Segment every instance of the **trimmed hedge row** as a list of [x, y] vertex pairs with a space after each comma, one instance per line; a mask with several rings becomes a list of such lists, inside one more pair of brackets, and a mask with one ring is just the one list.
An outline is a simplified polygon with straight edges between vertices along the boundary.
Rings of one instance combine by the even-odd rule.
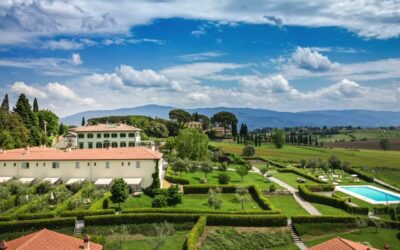
[[359, 170], [351, 167], [346, 167], [345, 166], [344, 171], [349, 173], [352, 174], [357, 174], [359, 178], [360, 178], [368, 182], [374, 182], [374, 177]]
[[305, 173], [302, 171], [298, 169], [290, 167], [286, 167], [286, 168], [277, 169], [277, 171], [283, 173], [287, 172], [294, 173], [308, 179], [318, 183], [325, 183], [322, 180], [312, 175]]
[[171, 183], [177, 184], [186, 185], [190, 184], [190, 181], [188, 179], [177, 176], [173, 176], [171, 172], [172, 172], [172, 168], [170, 164], [167, 168], [164, 178], [167, 181]]
[[357, 219], [357, 217], [345, 216], [293, 216], [291, 217], [292, 223], [356, 223]]
[[278, 227], [287, 225], [287, 217], [283, 215], [207, 215], [207, 225], [214, 226], [244, 226], [265, 227]]
[[189, 233], [187, 237], [186, 246], [187, 246], [187, 250], [196, 250], [196, 246], [199, 238], [203, 233], [205, 229], [207, 220], [207, 217], [205, 216], [201, 216], [196, 223]]
[[49, 213], [27, 213], [19, 214], [17, 217], [18, 220], [33, 220], [38, 219], [55, 218], [56, 216], [56, 214], [52, 212], [47, 212]]
[[308, 201], [326, 205], [331, 206], [342, 209], [350, 213], [365, 215], [367, 215], [369, 210], [368, 207], [357, 207], [349, 205], [347, 202], [341, 199], [336, 198], [322, 195], [312, 192], [309, 188], [314, 189], [312, 190], [318, 189], [318, 185], [306, 185], [302, 184], [298, 186], [298, 187], [300, 195], [306, 200]]
[[152, 213], [138, 213], [136, 214], [125, 214], [109, 215], [87, 216], [85, 218], [85, 226], [108, 225], [131, 224], [153, 223], [158, 222], [166, 221], [174, 223], [189, 222], [196, 222], [199, 217], [198, 215], [182, 214], [174, 214]]
[[8, 216], [0, 216], [0, 222], [5, 221], [9, 221], [13, 220], [12, 217]]
[[243, 157], [244, 159], [249, 160], [258, 160], [266, 162], [276, 167], [281, 168], [286, 168], [286, 166], [277, 162], [261, 157], [257, 156], [253, 157]]
[[249, 187], [249, 192], [254, 200], [255, 200], [262, 209], [267, 210], [272, 210], [279, 211], [278, 209], [274, 208], [272, 204], [270, 202], [263, 194], [259, 187], [256, 185], [254, 185]]
[[[383, 224], [384, 227], [392, 229], [396, 229], [400, 230], [400, 221], [384, 220], [378, 220], [379, 223]], [[374, 225], [376, 224], [372, 223], [372, 219], [369, 219], [368, 221], [368, 225], [371, 226], [376, 226]]]
[[65, 227], [74, 227], [76, 219], [75, 217], [70, 217], [66, 218], [58, 218], [42, 219], [32, 220], [18, 221], [14, 221], [0, 222], [0, 233], [6, 233], [12, 231], [26, 231], [30, 230], [46, 228], [53, 229]]
[[196, 214], [200, 215], [209, 214], [229, 214], [236, 215], [234, 214], [241, 215], [262, 214], [280, 214], [280, 211], [276, 210], [255, 210], [233, 211], [225, 211], [206, 209], [192, 209], [160, 208], [139, 208], [135, 209], [125, 209], [121, 211], [122, 214], [143, 213], [166, 213], [187, 214]]
[[60, 216], [63, 217], [76, 217], [81, 220], [85, 218], [87, 216], [104, 215], [115, 214], [115, 209], [103, 209], [101, 210], [80, 210], [68, 211], [62, 212]]

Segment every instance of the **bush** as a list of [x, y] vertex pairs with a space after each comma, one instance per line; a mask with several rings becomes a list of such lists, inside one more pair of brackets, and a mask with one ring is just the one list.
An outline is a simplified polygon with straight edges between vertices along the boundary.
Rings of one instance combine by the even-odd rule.
[[300, 195], [306, 200], [308, 201], [326, 205], [342, 209], [350, 213], [360, 214], [365, 215], [367, 215], [369, 211], [368, 207], [357, 207], [349, 205], [346, 201], [343, 200], [338, 198], [321, 195], [313, 192], [310, 190], [319, 190], [323, 191], [331, 188], [331, 186], [329, 185], [304, 185], [302, 184], [298, 186]]
[[243, 156], [250, 157], [254, 155], [255, 153], [255, 147], [252, 145], [246, 145], [243, 149], [242, 154]]
[[172, 223], [195, 222], [198, 220], [199, 216], [195, 215], [185, 214], [175, 214], [153, 213], [138, 213], [136, 214], [125, 214], [109, 215], [89, 216], [85, 217], [85, 226], [106, 225], [134, 224], [153, 223], [157, 223], [165, 221]]
[[167, 207], [168, 203], [167, 205], [167, 197], [164, 195], [158, 194], [160, 195], [157, 195], [153, 198], [152, 203], [152, 207], [157, 208]]
[[106, 198], [103, 200], [102, 207], [104, 209], [108, 209], [109, 207], [109, 200], [110, 199]]
[[172, 175], [171, 170], [172, 172], [171, 166], [168, 166], [164, 179], [169, 182], [172, 183], [177, 184], [186, 185], [190, 184], [190, 181], [188, 179], [181, 177]]
[[16, 221], [4, 222], [0, 222], [0, 233], [6, 233], [12, 231], [26, 231], [30, 230], [46, 228], [51, 229], [55, 229], [65, 227], [74, 227], [75, 225], [76, 218], [74, 217], [70, 217], [66, 218], [60, 218], [40, 219], [34, 220]]
[[186, 241], [187, 249], [188, 250], [196, 250], [196, 246], [199, 238], [203, 233], [205, 229], [206, 225], [207, 217], [205, 216], [201, 216], [196, 223], [189, 233], [187, 237], [187, 243]]
[[273, 184], [271, 184], [269, 188], [269, 192], [275, 192], [276, 190], [276, 186]]
[[279, 214], [281, 213], [277, 210], [255, 210], [233, 211], [225, 211], [206, 209], [194, 209], [174, 208], [138, 208], [134, 209], [126, 209], [121, 211], [121, 213], [125, 214], [134, 213], [166, 213], [187, 214], [195, 214], [199, 215], [212, 214], [246, 214]]
[[228, 174], [224, 173], [220, 173], [218, 176], [218, 180], [219, 184], [228, 184], [230, 180], [230, 176]]
[[84, 219], [86, 217], [84, 216], [102, 215], [115, 214], [115, 209], [105, 209], [103, 210], [84, 210], [66, 211], [62, 213], [61, 212], [61, 217], [76, 217], [80, 220]]
[[18, 220], [32, 220], [37, 219], [52, 218], [56, 217], [56, 214], [52, 212], [48, 213], [27, 213], [19, 214], [17, 217]]
[[207, 225], [214, 226], [244, 226], [265, 227], [278, 227], [287, 225], [287, 217], [283, 215], [226, 215], [220, 214], [222, 215], [207, 215]]

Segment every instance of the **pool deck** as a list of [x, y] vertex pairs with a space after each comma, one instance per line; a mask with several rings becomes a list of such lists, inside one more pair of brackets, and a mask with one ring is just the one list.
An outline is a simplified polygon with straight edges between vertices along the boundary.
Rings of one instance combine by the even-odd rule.
[[[384, 189], [375, 186], [369, 185], [347, 185], [343, 186], [337, 186], [335, 187], [335, 191], [339, 191], [347, 194], [371, 204], [384, 204], [382, 205], [389, 204], [399, 204], [400, 202], [400, 194]], [[378, 201], [357, 193], [350, 190], [346, 189], [346, 187], [367, 187], [388, 194], [398, 197], [399, 199], [395, 201]]]

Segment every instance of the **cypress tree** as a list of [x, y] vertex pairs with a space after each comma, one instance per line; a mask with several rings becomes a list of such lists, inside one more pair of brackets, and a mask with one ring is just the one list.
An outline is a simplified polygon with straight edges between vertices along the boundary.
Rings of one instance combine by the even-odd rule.
[[3, 100], [1, 105], [1, 109], [2, 109], [8, 112], [10, 111], [9, 104], [8, 94], [5, 94], [5, 96]]
[[33, 107], [33, 112], [35, 112], [35, 113], [39, 111], [39, 109], [38, 102], [36, 98], [34, 98]]
[[14, 112], [20, 116], [25, 126], [30, 132], [30, 137], [29, 141], [30, 145], [36, 146], [40, 145], [40, 140], [41, 138], [38, 126], [38, 122], [36, 117], [28, 100], [25, 94], [21, 94], [18, 99], [16, 105], [14, 109]]
[[58, 134], [61, 135], [63, 135], [65, 133], [64, 128], [64, 127], [63, 123], [60, 123]]
[[84, 126], [86, 125], [85, 117], [82, 117], [82, 120], [81, 125]]
[[231, 124], [232, 130], [232, 136], [235, 137], [236, 137], [238, 133], [237, 128], [237, 123], [233, 123]]

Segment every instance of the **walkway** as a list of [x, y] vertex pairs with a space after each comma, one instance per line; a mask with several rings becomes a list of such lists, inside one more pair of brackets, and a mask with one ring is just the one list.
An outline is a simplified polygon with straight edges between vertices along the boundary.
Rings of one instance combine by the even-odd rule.
[[269, 180], [276, 183], [286, 189], [292, 193], [294, 198], [309, 214], [313, 215], [317, 215], [318, 216], [322, 214], [310, 203], [304, 200], [300, 195], [296, 189], [284, 182], [274, 177], [269, 177]]
[[299, 235], [295, 232], [293, 225], [290, 218], [289, 217], [287, 224], [288, 229], [297, 247], [301, 250], [307, 250], [308, 248], [301, 239]]

